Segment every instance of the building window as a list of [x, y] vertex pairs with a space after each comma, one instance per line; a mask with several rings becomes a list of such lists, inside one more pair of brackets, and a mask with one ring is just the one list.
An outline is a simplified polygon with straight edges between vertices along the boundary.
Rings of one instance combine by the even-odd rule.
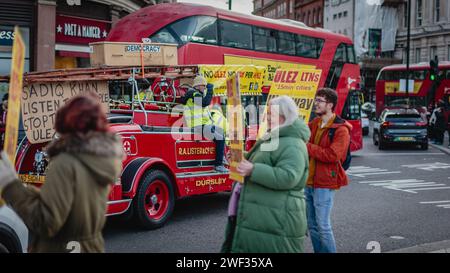
[[422, 18], [423, 20], [422, 14], [423, 16], [422, 11], [423, 9], [422, 0], [417, 0], [417, 9], [416, 13], [417, 19], [416, 24], [417, 22], [417, 26], [421, 26], [422, 24]]
[[318, 23], [321, 24], [322, 22], [322, 17], [323, 17], [321, 8], [319, 8], [318, 11]]
[[338, 19], [337, 18], [337, 14], [334, 14], [333, 17], [334, 20]]
[[429, 57], [430, 60], [435, 59], [435, 56], [437, 56], [437, 48], [436, 46], [432, 46], [431, 48], [430, 46], [430, 57], [429, 55], [430, 59]]
[[441, 10], [440, 0], [435, 0], [435, 22], [439, 22], [440, 20], [440, 8]]
[[421, 59], [421, 50], [420, 48], [416, 48], [415, 55], [415, 63], [420, 63]]
[[254, 9], [256, 10], [262, 7], [262, 0], [255, 0], [254, 3]]
[[347, 17], [348, 13], [347, 11], [344, 11], [343, 16], [346, 17]]

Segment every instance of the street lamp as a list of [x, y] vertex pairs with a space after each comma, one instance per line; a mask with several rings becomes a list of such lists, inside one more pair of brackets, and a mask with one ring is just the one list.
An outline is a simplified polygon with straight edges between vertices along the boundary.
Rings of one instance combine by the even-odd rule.
[[[407, 72], [406, 79], [406, 96], [408, 99], [409, 95], [409, 89], [410, 69], [410, 46], [411, 26], [411, 0], [408, 0], [407, 5], [408, 5], [407, 9], [408, 8], [407, 12], [408, 14], [407, 19], [408, 17], [407, 28], [407, 40], [406, 55], [407, 60], [406, 67], [406, 74]], [[409, 106], [409, 101], [407, 98], [408, 108]]]

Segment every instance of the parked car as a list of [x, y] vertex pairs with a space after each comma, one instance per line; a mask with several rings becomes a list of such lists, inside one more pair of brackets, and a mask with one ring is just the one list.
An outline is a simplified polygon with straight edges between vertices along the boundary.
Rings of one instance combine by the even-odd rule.
[[369, 134], [369, 123], [370, 125], [369, 119], [366, 113], [362, 112], [361, 117], [362, 126], [362, 130], [363, 136], [365, 136]]
[[398, 109], [385, 109], [381, 114], [379, 119], [374, 122], [373, 143], [378, 146], [380, 150], [384, 149], [390, 144], [394, 144], [407, 143], [420, 145], [423, 150], [428, 150], [427, 123], [422, 118], [419, 112], [415, 109], [408, 109], [400, 108]]
[[4, 205], [0, 207], [0, 253], [23, 253], [27, 252], [28, 244], [28, 230], [27, 228], [21, 219], [10, 207]]

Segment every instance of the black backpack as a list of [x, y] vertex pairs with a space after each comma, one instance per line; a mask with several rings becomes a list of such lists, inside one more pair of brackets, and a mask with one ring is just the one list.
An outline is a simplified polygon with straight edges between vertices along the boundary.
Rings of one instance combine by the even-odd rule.
[[[350, 168], [352, 157], [351, 155], [350, 144], [347, 151], [347, 154], [345, 160], [341, 164], [344, 170], [348, 170]], [[337, 128], [330, 128], [328, 132], [328, 137], [329, 135], [330, 142], [333, 142], [334, 136], [336, 129]]]

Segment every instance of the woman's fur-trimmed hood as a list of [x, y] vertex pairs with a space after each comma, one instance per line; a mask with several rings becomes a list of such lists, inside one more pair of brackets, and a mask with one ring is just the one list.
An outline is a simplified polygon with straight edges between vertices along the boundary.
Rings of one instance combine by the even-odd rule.
[[99, 183], [104, 184], [112, 183], [121, 170], [121, 164], [124, 157], [124, 152], [121, 138], [113, 133], [91, 132], [85, 135], [64, 135], [52, 141], [47, 147], [47, 153], [51, 159], [63, 153], [69, 154], [77, 159], [88, 169], [93, 173]]
[[92, 132], [82, 136], [72, 135], [65, 135], [53, 140], [47, 147], [47, 152], [50, 157], [53, 157], [64, 152], [72, 154], [86, 154], [102, 156], [110, 156], [121, 157], [123, 154], [122, 142], [120, 137], [112, 133]]

